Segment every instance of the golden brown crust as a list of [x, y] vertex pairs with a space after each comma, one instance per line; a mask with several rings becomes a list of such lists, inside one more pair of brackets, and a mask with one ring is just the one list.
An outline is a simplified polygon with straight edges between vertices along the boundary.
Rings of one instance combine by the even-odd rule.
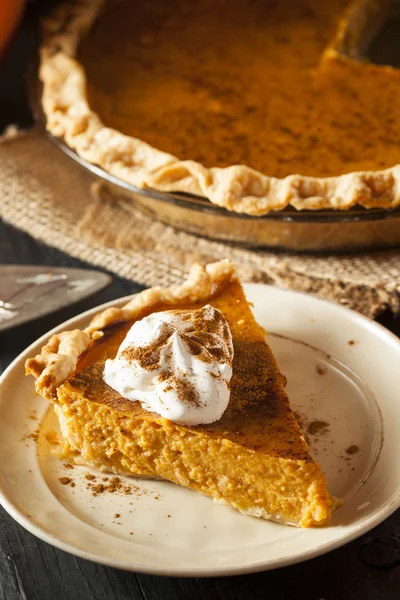
[[36, 391], [48, 398], [53, 396], [57, 386], [69, 376], [74, 371], [78, 358], [86, 349], [90, 343], [91, 337], [86, 333], [79, 330], [72, 330], [53, 335], [45, 346], [41, 349], [41, 354], [32, 359], [28, 359], [25, 364], [26, 370], [26, 374], [33, 374], [36, 378]]
[[[196, 161], [182, 160], [159, 150], [138, 139], [124, 135], [116, 130], [105, 127], [98, 115], [91, 110], [86, 97], [86, 78], [82, 67], [74, 58], [80, 38], [92, 24], [103, 4], [103, 0], [76, 0], [71, 4], [62, 7], [47, 27], [46, 39], [41, 51], [40, 77], [43, 83], [43, 107], [47, 120], [47, 128], [55, 136], [63, 137], [68, 145], [87, 161], [101, 166], [105, 171], [140, 188], [151, 188], [163, 191], [186, 192], [206, 197], [215, 204], [240, 213], [260, 215], [279, 210], [291, 205], [297, 209], [311, 210], [329, 208], [345, 210], [356, 204], [366, 207], [396, 207], [400, 202], [400, 166], [378, 171], [353, 172], [336, 177], [322, 178], [291, 175], [282, 179], [269, 176], [243, 165], [238, 165], [225, 168], [207, 168]], [[333, 46], [326, 51], [322, 61], [336, 60], [345, 45], [353, 42], [349, 37], [344, 20]], [[372, 12], [377, 6], [376, 0], [355, 1], [347, 19], [354, 19], [359, 5], [366, 6], [364, 13]]]
[[133, 299], [121, 308], [109, 308], [95, 316], [90, 323], [83, 331], [79, 330], [66, 331], [52, 336], [39, 355], [26, 361], [26, 374], [32, 374], [36, 377], [35, 387], [36, 391], [48, 399], [52, 399], [58, 386], [74, 372], [80, 355], [91, 345], [92, 341], [96, 339], [102, 335], [102, 329], [120, 321], [131, 321], [139, 318], [144, 311], [159, 304], [172, 306], [188, 302], [193, 303], [207, 301], [221, 288], [231, 281], [235, 274], [235, 267], [228, 259], [204, 266], [195, 263], [191, 268], [187, 280], [180, 286], [173, 288], [154, 287], [135, 295]]

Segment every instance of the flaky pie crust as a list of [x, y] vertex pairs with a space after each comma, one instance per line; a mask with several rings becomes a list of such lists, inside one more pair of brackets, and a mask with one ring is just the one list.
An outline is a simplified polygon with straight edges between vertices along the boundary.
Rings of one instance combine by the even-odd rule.
[[[154, 148], [143, 141], [123, 134], [104, 125], [97, 114], [91, 110], [87, 100], [85, 71], [75, 58], [80, 39], [94, 22], [105, 0], [74, 0], [68, 4], [64, 3], [51, 19], [47, 21], [45, 37], [41, 50], [40, 78], [43, 84], [42, 106], [47, 120], [47, 130], [55, 136], [60, 137], [84, 159], [90, 163], [98, 165], [114, 176], [139, 188], [150, 188], [167, 192], [183, 192], [206, 197], [214, 204], [232, 211], [258, 216], [273, 211], [281, 210], [290, 205], [299, 210], [306, 209], [311, 210], [332, 208], [345, 211], [356, 204], [365, 207], [396, 207], [400, 202], [400, 164], [381, 171], [355, 172], [336, 177], [320, 178], [292, 174], [282, 179], [271, 177], [244, 165], [236, 165], [224, 168], [208, 168], [195, 161], [183, 160]], [[346, 23], [339, 30], [339, 45], [327, 49], [323, 60], [347, 60], [341, 51]]]
[[228, 259], [206, 265], [192, 264], [187, 280], [180, 286], [171, 288], [155, 287], [143, 291], [135, 296], [122, 308], [111, 307], [96, 315], [84, 330], [77, 329], [54, 334], [43, 347], [40, 354], [26, 361], [26, 374], [32, 374], [36, 378], [35, 385], [36, 392], [48, 399], [54, 399], [58, 387], [75, 371], [80, 355], [89, 348], [93, 340], [97, 339], [103, 335], [103, 329], [115, 323], [123, 321], [132, 321], [139, 318], [146, 310], [159, 304], [172, 306], [184, 303], [206, 302], [219, 290], [229, 283], [235, 276], [235, 267]]

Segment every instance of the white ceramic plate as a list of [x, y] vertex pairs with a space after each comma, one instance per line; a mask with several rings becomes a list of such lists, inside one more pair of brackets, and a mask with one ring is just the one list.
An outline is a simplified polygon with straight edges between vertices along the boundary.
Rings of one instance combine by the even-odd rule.
[[[125, 480], [137, 486], [131, 495], [120, 493], [101, 493], [94, 497], [86, 475], [93, 474], [100, 483], [102, 475], [83, 467], [67, 468], [50, 453], [42, 432], [38, 444], [29, 436], [45, 418], [44, 429], [54, 426], [48, 404], [33, 392], [33, 378], [24, 378], [24, 360], [39, 351], [48, 335], [40, 339], [16, 359], [0, 379], [0, 501], [7, 511], [26, 529], [52, 545], [89, 560], [128, 570], [167, 575], [210, 576], [260, 571], [294, 563], [322, 554], [361, 535], [390, 515], [400, 504], [400, 341], [380, 326], [345, 308], [304, 295], [263, 285], [249, 284], [245, 289], [259, 323], [270, 332], [269, 340], [281, 369], [288, 377], [288, 390], [292, 405], [306, 420], [306, 426], [316, 420], [328, 422], [329, 427], [310, 437], [312, 453], [320, 462], [327, 476], [331, 493], [346, 498], [346, 504], [335, 513], [329, 526], [318, 529], [297, 529], [244, 516], [228, 507], [215, 504], [208, 498], [166, 482]], [[82, 326], [99, 308], [69, 321], [53, 331]], [[75, 487], [60, 484], [61, 477], [72, 477]], [[355, 446], [360, 450], [351, 454], [346, 451]], [[110, 304], [124, 304], [125, 299]]]

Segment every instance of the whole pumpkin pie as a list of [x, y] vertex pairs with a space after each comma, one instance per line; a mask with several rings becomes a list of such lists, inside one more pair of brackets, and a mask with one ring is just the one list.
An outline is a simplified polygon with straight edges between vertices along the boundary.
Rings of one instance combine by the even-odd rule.
[[[77, 456], [82, 463], [114, 472], [145, 477], [158, 477], [205, 494], [218, 502], [226, 503], [248, 515], [304, 527], [325, 524], [336, 504], [327, 491], [326, 482], [318, 464], [312, 459], [285, 392], [286, 379], [280, 372], [260, 326], [256, 323], [232, 264], [226, 260], [203, 267], [195, 264], [183, 286], [174, 289], [153, 288], [138, 294], [125, 307], [108, 309], [94, 318], [87, 328], [54, 335], [43, 348], [41, 354], [27, 361], [25, 369], [36, 377], [36, 391], [53, 403], [60, 423], [65, 453]], [[122, 395], [106, 376], [107, 366], [127, 351], [124, 344], [135, 327], [140, 329], [149, 317], [185, 318], [190, 327], [182, 338], [191, 350], [188, 355], [202, 358], [201, 339], [211, 339], [209, 314], [219, 315], [215, 322], [230, 342], [224, 355], [231, 372], [227, 405], [215, 419], [195, 424], [182, 423], [182, 418], [171, 420], [149, 408], [147, 399], [135, 400], [135, 390], [120, 378], [120, 385], [134, 396]], [[168, 337], [164, 332], [153, 347], [130, 348], [130, 356], [140, 357], [150, 374]], [[180, 385], [176, 389], [183, 406], [196, 413], [199, 399], [188, 385]], [[211, 365], [222, 360], [221, 347], [213, 345], [209, 357]], [[213, 410], [211, 393], [205, 400], [206, 411]], [[165, 394], [158, 397], [160, 412], [164, 410]]]
[[255, 215], [283, 209], [289, 204], [299, 209], [394, 207], [399, 204], [400, 149], [397, 134], [400, 122], [400, 71], [366, 62], [363, 51], [388, 14], [390, 2], [383, 0], [284, 0], [280, 2], [269, 0], [202, 0], [198, 2], [143, 0], [122, 0], [105, 2], [101, 0], [75, 0], [64, 4], [47, 24], [41, 55], [40, 77], [43, 83], [43, 106], [50, 133], [61, 137], [85, 159], [137, 187], [196, 194], [230, 210]]

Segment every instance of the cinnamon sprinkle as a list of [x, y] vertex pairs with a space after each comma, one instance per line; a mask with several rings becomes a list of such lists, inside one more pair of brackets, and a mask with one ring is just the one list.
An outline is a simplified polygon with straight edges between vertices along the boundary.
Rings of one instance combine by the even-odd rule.
[[[207, 363], [227, 361], [231, 360], [229, 351], [224, 344], [219, 343], [218, 336], [227, 339], [231, 336], [229, 326], [221, 312], [215, 308], [206, 306], [200, 309], [191, 311], [177, 310], [168, 312], [177, 313], [183, 321], [189, 324], [184, 330], [179, 332], [180, 338], [188, 352], [202, 361]], [[138, 363], [141, 368], [150, 371], [161, 369], [160, 361], [162, 350], [176, 330], [172, 324], [165, 322], [161, 326], [159, 335], [150, 345], [126, 348], [120, 355], [128, 361]], [[166, 382], [165, 391], [175, 390], [181, 401], [196, 407], [200, 406], [200, 394], [181, 370], [176, 373], [172, 368], [164, 368], [158, 376], [159, 382]]]
[[128, 362], [137, 362], [141, 368], [151, 371], [160, 368], [160, 357], [162, 348], [166, 345], [174, 331], [174, 328], [168, 323], [163, 323], [161, 327], [159, 336], [149, 345], [145, 346], [131, 347], [127, 348], [121, 353], [121, 357], [125, 358]]
[[39, 436], [39, 429], [36, 429], [32, 432], [28, 432], [23, 435], [20, 441], [32, 440], [36, 442], [38, 440]]
[[319, 420], [314, 420], [308, 425], [307, 432], [312, 435], [316, 435], [322, 431], [328, 429], [329, 425], [330, 424], [325, 421]]
[[359, 451], [359, 446], [357, 445], [352, 445], [346, 449], [346, 453], [349, 455], [353, 455], [358, 453]]
[[113, 493], [119, 490], [120, 490], [123, 485], [122, 481], [117, 477], [115, 476], [116, 477], [112, 477], [108, 485], [108, 491], [112, 492]]
[[63, 485], [70, 485], [70, 487], [75, 487], [75, 483], [72, 479], [72, 478], [64, 476], [64, 477], [59, 478], [60, 483]]
[[181, 400], [188, 404], [196, 407], [200, 407], [200, 397], [199, 393], [195, 387], [191, 383], [184, 373], [180, 372], [178, 377], [173, 377], [171, 380], [173, 383], [178, 396]]
[[[184, 332], [180, 332], [180, 336], [190, 354], [197, 356], [201, 360], [208, 363], [215, 359], [219, 361], [229, 359], [224, 347], [215, 344], [215, 333], [225, 338], [230, 336], [229, 326], [221, 312], [216, 309], [210, 310], [205, 307], [188, 312], [180, 310], [168, 311], [179, 314], [182, 320], [191, 322]], [[175, 329], [170, 323], [162, 323], [159, 336], [150, 345], [133, 348], [127, 348], [120, 354], [128, 361], [136, 361], [143, 369], [152, 370], [160, 369], [160, 358], [161, 350], [168, 342]], [[207, 352], [203, 352], [204, 348], [207, 348]]]
[[316, 370], [319, 375], [325, 375], [327, 372], [327, 368], [322, 366], [318, 364], [316, 366]]
[[95, 486], [93, 486], [92, 491], [92, 495], [95, 496], [96, 496], [105, 492], [106, 490], [106, 486], [103, 484], [99, 484]]

